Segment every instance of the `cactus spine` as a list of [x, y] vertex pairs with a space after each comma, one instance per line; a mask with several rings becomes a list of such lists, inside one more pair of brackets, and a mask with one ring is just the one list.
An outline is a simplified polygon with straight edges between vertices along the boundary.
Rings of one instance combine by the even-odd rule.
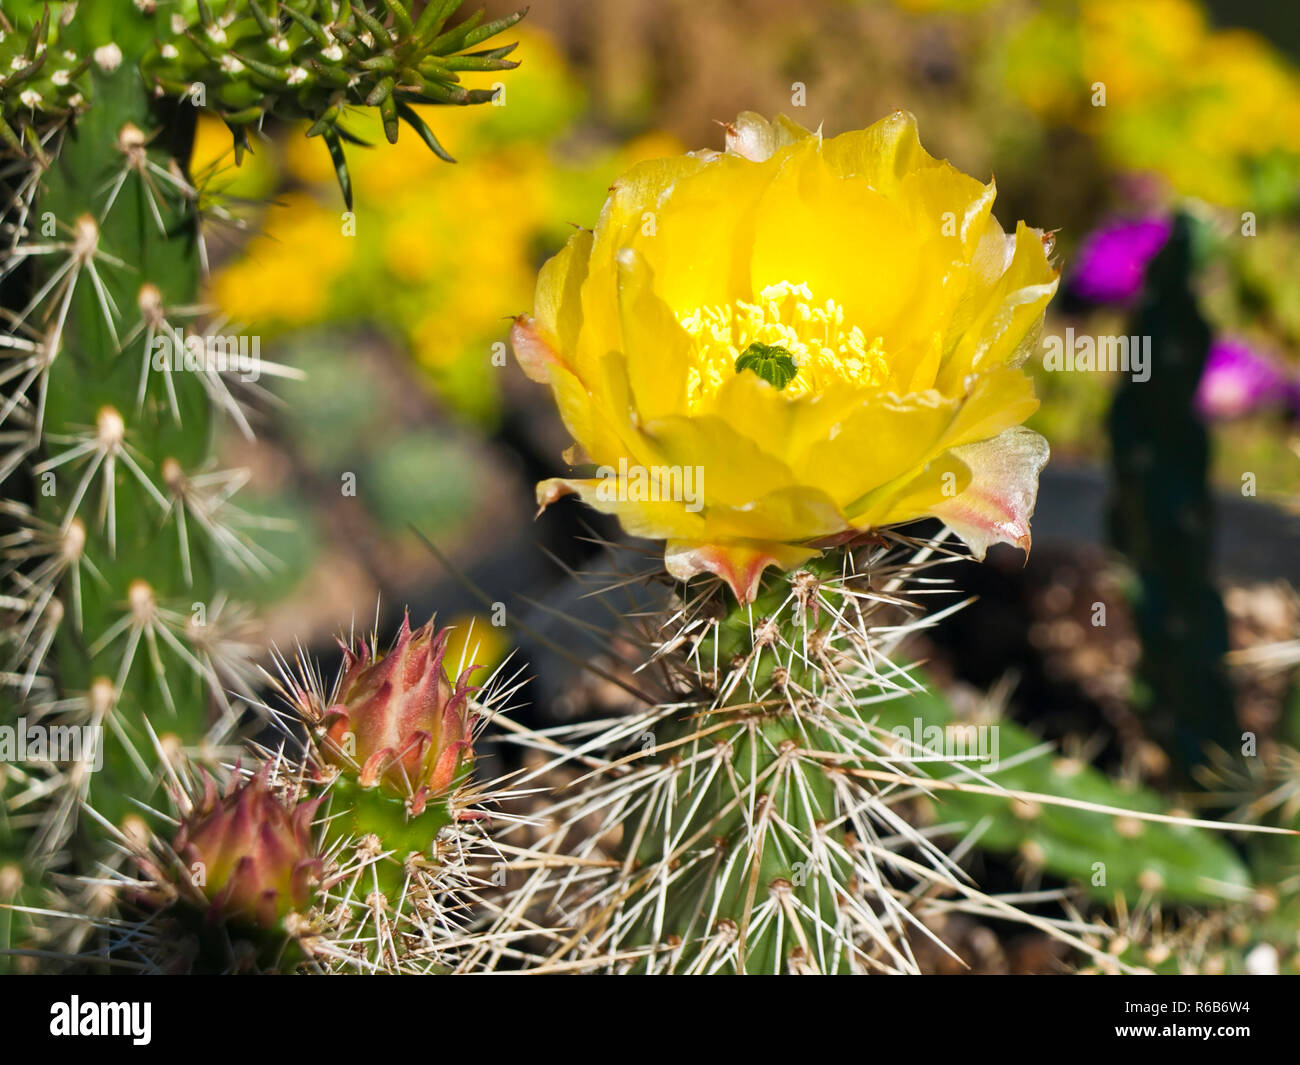
[[[344, 148], [348, 107], [377, 107], [392, 141], [402, 120], [434, 151], [446, 156], [417, 109], [420, 105], [482, 103], [495, 90], [463, 88], [460, 74], [506, 70], [511, 46], [476, 49], [520, 16], [483, 24], [480, 15], [449, 26], [459, 0], [430, 2], [414, 20], [400, 0], [364, 6], [320, 0], [36, 4], [19, 0], [0, 24], [0, 138], [4, 147], [5, 244], [0, 265], [6, 323], [0, 427], [5, 448], [4, 608], [11, 613], [3, 723], [82, 727], [98, 748], [84, 758], [6, 768], [0, 859], [5, 897], [37, 910], [57, 902], [35, 893], [47, 869], [88, 870], [104, 862], [126, 875], [140, 804], [165, 802], [193, 759], [213, 765], [238, 753], [225, 745], [246, 707], [226, 694], [253, 683], [246, 613], [218, 584], [218, 560], [237, 570], [264, 572], [270, 556], [246, 533], [229, 498], [243, 481], [238, 472], [212, 470], [213, 435], [224, 417], [251, 435], [251, 424], [228, 372], [250, 369], [212, 359], [213, 347], [196, 335], [203, 252], [200, 206], [213, 198], [187, 173], [197, 107], [215, 109], [233, 131], [237, 156], [267, 116], [309, 120], [333, 158], [345, 199], [351, 199]], [[38, 933], [25, 910], [2, 926], [16, 947], [31, 946]], [[100, 888], [87, 915], [94, 918], [113, 900]], [[56, 904], [85, 910], [84, 897]]]
[[[961, 912], [1023, 923], [1057, 938], [1098, 965], [1141, 968], [1141, 959], [1118, 961], [1105, 955], [1102, 935], [982, 890], [962, 868], [962, 856], [976, 847], [1019, 855], [1028, 874], [1048, 873], [1080, 883], [1098, 899], [1164, 897], [1201, 903], [1249, 898], [1249, 875], [1222, 839], [1166, 809], [1155, 795], [1122, 789], [1082, 763], [1055, 756], [1020, 727], [996, 718], [960, 718], [942, 700], [923, 691], [920, 670], [899, 656], [904, 639], [963, 604], [923, 614], [925, 596], [951, 588], [931, 571], [956, 557], [942, 542], [923, 543], [887, 530], [855, 546], [835, 550], [791, 573], [767, 576], [754, 603], [739, 607], [716, 582], [696, 579], [654, 616], [646, 661], [626, 663], [641, 678], [662, 677], [661, 697], [625, 717], [554, 730], [547, 739], [572, 745], [545, 764], [550, 772], [575, 763], [577, 778], [544, 808], [551, 828], [536, 849], [569, 856], [538, 872], [516, 893], [513, 915], [534, 905], [558, 931], [535, 950], [537, 969], [667, 973], [916, 972], [918, 942], [936, 938], [931, 925], [945, 915]], [[982, 723], [999, 732], [998, 750], [970, 740]]]
[[[309, 662], [283, 662], [276, 681], [282, 705], [263, 708], [283, 729], [284, 742], [257, 752], [259, 768], [226, 770], [222, 788], [178, 758], [167, 766], [175, 786], [151, 831], [114, 838], [130, 862], [119, 875], [120, 893], [132, 901], [127, 921], [104, 922], [107, 957], [114, 963], [156, 972], [446, 973], [481, 969], [484, 950], [477, 931], [510, 863], [488, 833], [495, 806], [511, 797], [502, 784], [472, 779], [473, 739], [487, 721], [504, 711], [517, 690], [517, 679], [500, 668], [476, 687], [466, 683], [476, 665], [445, 662], [447, 629], [435, 633], [432, 622], [414, 633], [405, 622], [392, 648], [384, 655], [374, 638], [347, 650], [347, 666], [327, 689]], [[526, 930], [520, 926], [486, 940], [500, 950]]]
[[[1054, 927], [980, 891], [916, 821], [915, 807], [931, 779], [920, 743], [904, 742], [880, 723], [882, 708], [907, 705], [918, 688], [913, 665], [897, 659], [903, 637], [928, 624], [912, 595], [945, 582], [920, 575], [952, 558], [946, 549], [887, 532], [855, 548], [834, 551], [792, 573], [767, 577], [754, 603], [738, 607], [714, 581], [693, 581], [663, 613], [649, 663], [665, 677], [665, 697], [639, 714], [575, 731], [573, 756], [589, 767], [578, 784], [560, 792], [548, 811], [554, 830], [537, 849], [560, 848], [575, 835], [574, 866], [540, 872], [519, 893], [519, 900], [542, 899], [552, 922], [565, 930], [538, 954], [538, 965], [665, 973], [916, 972], [915, 939], [930, 936], [923, 919], [947, 908], [1015, 917]], [[960, 780], [988, 783], [977, 767], [947, 766]], [[613, 838], [613, 858], [601, 860]]]

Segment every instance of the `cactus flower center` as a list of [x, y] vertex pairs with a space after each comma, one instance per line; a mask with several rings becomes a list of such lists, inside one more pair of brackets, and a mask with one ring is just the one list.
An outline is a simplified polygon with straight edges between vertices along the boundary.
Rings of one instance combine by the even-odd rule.
[[[687, 401], [693, 413], [707, 408], [712, 397], [730, 375], [747, 370], [755, 372], [791, 398], [821, 392], [832, 379], [863, 388], [890, 386], [892, 381], [881, 336], [869, 340], [859, 324], [846, 323], [843, 306], [833, 300], [817, 301], [808, 285], [786, 281], [764, 288], [757, 302], [736, 301], [733, 305], [700, 307], [683, 315], [679, 322], [692, 339], [692, 365], [688, 372]], [[795, 372], [782, 372], [786, 358]]]

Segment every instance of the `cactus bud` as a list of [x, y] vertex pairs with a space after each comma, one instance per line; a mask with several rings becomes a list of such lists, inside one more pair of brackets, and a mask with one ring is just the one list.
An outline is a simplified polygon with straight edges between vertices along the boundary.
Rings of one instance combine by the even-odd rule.
[[233, 785], [220, 798], [211, 779], [205, 777], [203, 797], [183, 820], [173, 848], [187, 867], [191, 883], [209, 900], [212, 917], [243, 920], [270, 930], [289, 912], [307, 906], [321, 866], [313, 844], [311, 827], [318, 800], [287, 805], [270, 790], [265, 770], [254, 777]]
[[405, 616], [397, 641], [388, 655], [378, 655], [373, 642], [369, 647], [362, 641], [358, 654], [345, 646], [345, 672], [338, 686], [336, 702], [325, 710], [322, 723], [326, 731], [322, 750], [329, 763], [356, 774], [363, 788], [379, 787], [388, 794], [406, 799], [413, 816], [422, 812], [427, 799], [448, 791], [463, 765], [471, 760], [475, 716], [468, 703], [474, 690], [466, 682], [477, 666], [466, 667], [453, 686], [443, 666], [448, 630], [434, 632], [433, 619], [413, 633]]

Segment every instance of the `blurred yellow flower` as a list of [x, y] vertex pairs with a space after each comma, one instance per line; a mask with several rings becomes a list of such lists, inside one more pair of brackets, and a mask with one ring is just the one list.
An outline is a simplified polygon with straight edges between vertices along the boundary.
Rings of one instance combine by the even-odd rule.
[[258, 324], [300, 325], [321, 319], [328, 303], [331, 286], [349, 267], [355, 242], [343, 236], [340, 212], [323, 210], [309, 194], [291, 193], [267, 210], [264, 230], [248, 244], [241, 258], [224, 269], [213, 279], [213, 294], [222, 310], [236, 320]]
[[641, 135], [623, 144], [618, 151], [619, 161], [627, 168], [636, 163], [681, 154], [685, 151], [683, 144], [676, 136], [666, 132], [656, 130]]
[[210, 167], [229, 165], [233, 167], [233, 157], [232, 134], [224, 122], [209, 112], [201, 110], [196, 121], [194, 140], [191, 155], [191, 170], [195, 172], [203, 171]]
[[[348, 145], [347, 152], [356, 210], [346, 231], [332, 162], [320, 139], [294, 135], [275, 147], [259, 144], [256, 159], [281, 158], [288, 173], [312, 192], [286, 194], [265, 213], [266, 233], [251, 240], [241, 258], [225, 265], [211, 283], [212, 296], [225, 312], [268, 332], [330, 322], [375, 322], [408, 350], [437, 394], [461, 415], [489, 419], [496, 411], [499, 383], [492, 345], [501, 343], [506, 315], [526, 302], [535, 282], [538, 250], [555, 251], [571, 232], [568, 221], [591, 215], [606, 194], [610, 176], [642, 160], [682, 152], [679, 141], [663, 133], [648, 133], [616, 146], [565, 140], [581, 105], [581, 89], [554, 43], [540, 32], [523, 29], [516, 57], [524, 64], [507, 79], [508, 106], [417, 108], [448, 150], [465, 162], [450, 166], [407, 130], [396, 143], [371, 150]], [[231, 162], [229, 131], [217, 119], [201, 127], [195, 163]], [[348, 128], [363, 140], [384, 141], [378, 118], [363, 110], [348, 116]]]
[[511, 650], [506, 628], [494, 624], [488, 615], [464, 614], [454, 617], [447, 627], [444, 662], [449, 673], [456, 677], [472, 664], [481, 667], [485, 672], [478, 674], [480, 684], [507, 656]]
[[231, 131], [221, 119], [211, 112], [201, 111], [197, 118], [189, 170], [200, 191], [203, 200], [239, 198], [255, 200], [266, 196], [271, 192], [276, 175], [278, 147], [268, 139], [258, 139], [251, 150], [245, 153], [240, 164], [236, 165]]
[[782, 117], [772, 124], [749, 113], [728, 128], [727, 149], [639, 163], [614, 184], [594, 232], [581, 230], [540, 271], [532, 316], [519, 316], [510, 339], [528, 376], [549, 383], [577, 448], [569, 457], [600, 464], [596, 478], [556, 478], [537, 486], [542, 506], [570, 492], [619, 519], [631, 534], [666, 540], [666, 567], [679, 580], [708, 571], [726, 580], [740, 600], [752, 600], [766, 566], [794, 567], [817, 553], [816, 541], [929, 515], [944, 519], [979, 555], [999, 540], [1027, 547], [1038, 474], [1048, 456], [1046, 441], [1020, 425], [1038, 405], [1022, 368], [1058, 280], [1041, 233], [1022, 224], [1008, 237], [991, 213], [995, 191], [924, 152], [912, 116], [899, 112], [864, 130], [825, 140]]
[[1160, 174], [1175, 192], [1226, 205], [1259, 209], [1293, 201], [1300, 176], [1300, 74], [1262, 38], [1240, 30], [1214, 31], [1200, 6], [1190, 0], [1080, 0], [1075, 4], [1042, 10], [1026, 20], [1012, 45], [1008, 65], [1008, 82], [1025, 104], [1040, 114], [1070, 123], [1094, 136], [1114, 168]]

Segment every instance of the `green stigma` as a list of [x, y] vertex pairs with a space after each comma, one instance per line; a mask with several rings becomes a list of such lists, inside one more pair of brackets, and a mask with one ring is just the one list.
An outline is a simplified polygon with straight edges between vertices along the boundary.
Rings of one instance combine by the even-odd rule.
[[783, 347], [754, 342], [740, 355], [735, 364], [735, 371], [739, 373], [747, 369], [774, 386], [777, 390], [782, 390], [796, 376], [798, 369], [790, 352]]

